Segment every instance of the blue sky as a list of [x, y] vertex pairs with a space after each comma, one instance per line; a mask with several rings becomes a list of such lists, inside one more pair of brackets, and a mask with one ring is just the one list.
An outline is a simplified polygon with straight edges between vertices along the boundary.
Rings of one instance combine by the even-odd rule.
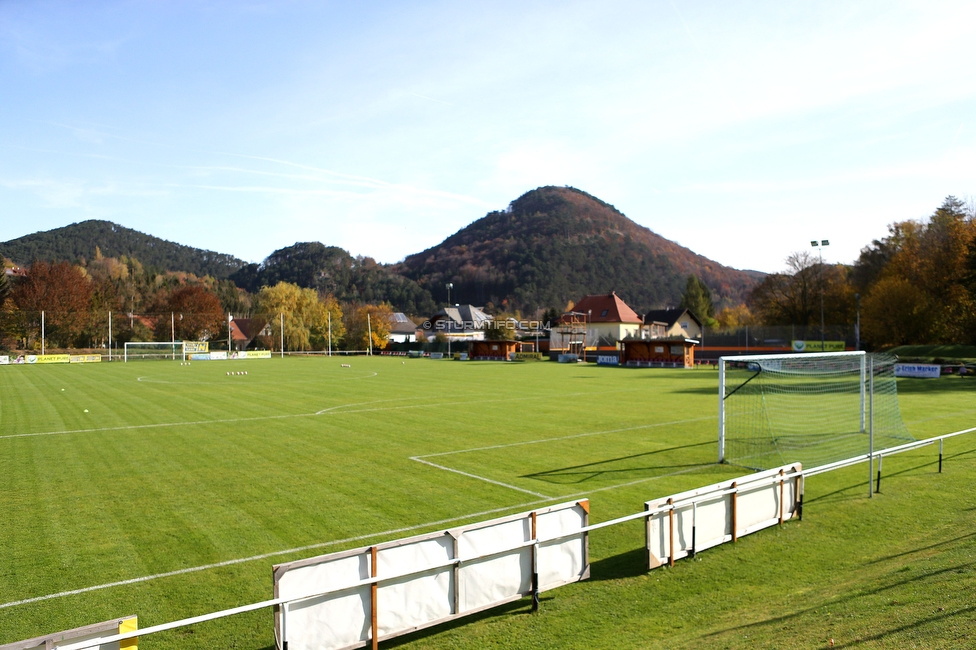
[[712, 259], [739, 268], [778, 271], [787, 255], [822, 237], [831, 241], [824, 258], [848, 263], [891, 222], [928, 216], [947, 194], [976, 195], [976, 70], [972, 33], [976, 3], [926, 2], [738, 3], [716, 2], [384, 3], [272, 2], [0, 2], [0, 241], [88, 219], [105, 219], [168, 239], [259, 261], [276, 248], [314, 239], [390, 263], [429, 246], [540, 185], [574, 185], [614, 205], [633, 220]]

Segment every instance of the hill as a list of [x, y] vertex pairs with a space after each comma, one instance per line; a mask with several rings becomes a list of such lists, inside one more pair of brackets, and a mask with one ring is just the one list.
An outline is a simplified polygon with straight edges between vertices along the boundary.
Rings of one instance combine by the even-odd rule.
[[81, 259], [90, 260], [96, 258], [96, 246], [105, 257], [135, 257], [145, 266], [167, 271], [182, 271], [200, 276], [209, 275], [219, 279], [225, 279], [244, 265], [244, 261], [230, 255], [194, 248], [165, 240], [106, 221], [89, 220], [64, 227], [36, 233], [0, 243], [0, 256], [9, 258], [19, 265], [26, 265], [34, 260], [75, 262]]
[[368, 257], [354, 257], [342, 248], [324, 245], [318, 242], [303, 242], [275, 251], [260, 264], [247, 264], [229, 277], [236, 285], [254, 293], [264, 286], [272, 286], [281, 280], [334, 295], [338, 300], [370, 303], [389, 302], [396, 310], [415, 315], [432, 313], [437, 308], [430, 293], [414, 281], [396, 273], [390, 266], [380, 264]]
[[530, 191], [511, 203], [507, 210], [491, 212], [430, 249], [406, 258], [395, 269], [429, 289], [438, 302], [447, 300], [445, 283], [454, 283], [452, 298], [464, 303], [504, 305], [511, 310], [533, 311], [537, 308], [563, 308], [569, 300], [577, 300], [585, 294], [605, 293], [614, 290], [639, 312], [679, 303], [689, 274], [696, 274], [711, 288], [716, 306], [738, 303], [763, 274], [724, 267], [633, 222], [609, 204], [575, 188], [547, 186]]

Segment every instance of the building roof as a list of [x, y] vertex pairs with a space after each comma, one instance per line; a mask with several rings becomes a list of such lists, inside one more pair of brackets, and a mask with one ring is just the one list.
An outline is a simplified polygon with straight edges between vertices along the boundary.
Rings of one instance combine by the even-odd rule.
[[472, 305], [460, 305], [453, 307], [448, 307], [437, 312], [429, 320], [432, 324], [441, 321], [448, 321], [450, 331], [467, 331], [484, 329], [488, 323], [492, 321], [492, 317], [485, 313], [479, 308]]
[[698, 325], [700, 329], [703, 323], [689, 310], [684, 308], [668, 308], [670, 309], [654, 310], [645, 313], [644, 322], [648, 324], [655, 322], [662, 322], [666, 324], [668, 328], [672, 327], [686, 312]]
[[411, 319], [401, 312], [393, 313], [390, 331], [391, 334], [402, 334], [411, 335], [416, 334], [417, 326]]
[[250, 341], [260, 334], [267, 324], [264, 319], [235, 318], [230, 322], [231, 334], [232, 340]]
[[[573, 312], [587, 315], [587, 321], [591, 323], [628, 323], [639, 324], [643, 323], [641, 317], [620, 298], [614, 291], [609, 294], [595, 295], [587, 295], [573, 307]], [[559, 321], [568, 320], [565, 315]]]

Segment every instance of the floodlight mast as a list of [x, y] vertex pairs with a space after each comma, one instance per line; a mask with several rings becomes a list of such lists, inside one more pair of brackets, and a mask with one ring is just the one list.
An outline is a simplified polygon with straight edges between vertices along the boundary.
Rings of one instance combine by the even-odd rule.
[[829, 240], [811, 240], [812, 247], [817, 247], [819, 254], [819, 271], [820, 277], [821, 301], [821, 340], [822, 338], [821, 352], [826, 352], [825, 345], [825, 329], [824, 306], [824, 294], [823, 263], [822, 248], [829, 245]]
[[[453, 358], [451, 352], [451, 344], [450, 331], [452, 328], [453, 319], [450, 314], [450, 313], [446, 311], [448, 318], [448, 330], [446, 335], [448, 344], [448, 354], [449, 358]], [[448, 297], [448, 309], [451, 307], [450, 292], [453, 287], [453, 283], [447, 283], [446, 286]]]

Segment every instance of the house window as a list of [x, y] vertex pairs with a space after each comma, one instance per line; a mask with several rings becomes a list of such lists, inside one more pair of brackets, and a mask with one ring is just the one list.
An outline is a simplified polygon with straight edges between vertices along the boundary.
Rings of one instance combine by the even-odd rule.
[[689, 323], [687, 322], [681, 322], [680, 325], [682, 329], [686, 329], [689, 327]]
[[606, 317], [608, 313], [608, 309], [604, 309], [601, 313], [601, 317]]

